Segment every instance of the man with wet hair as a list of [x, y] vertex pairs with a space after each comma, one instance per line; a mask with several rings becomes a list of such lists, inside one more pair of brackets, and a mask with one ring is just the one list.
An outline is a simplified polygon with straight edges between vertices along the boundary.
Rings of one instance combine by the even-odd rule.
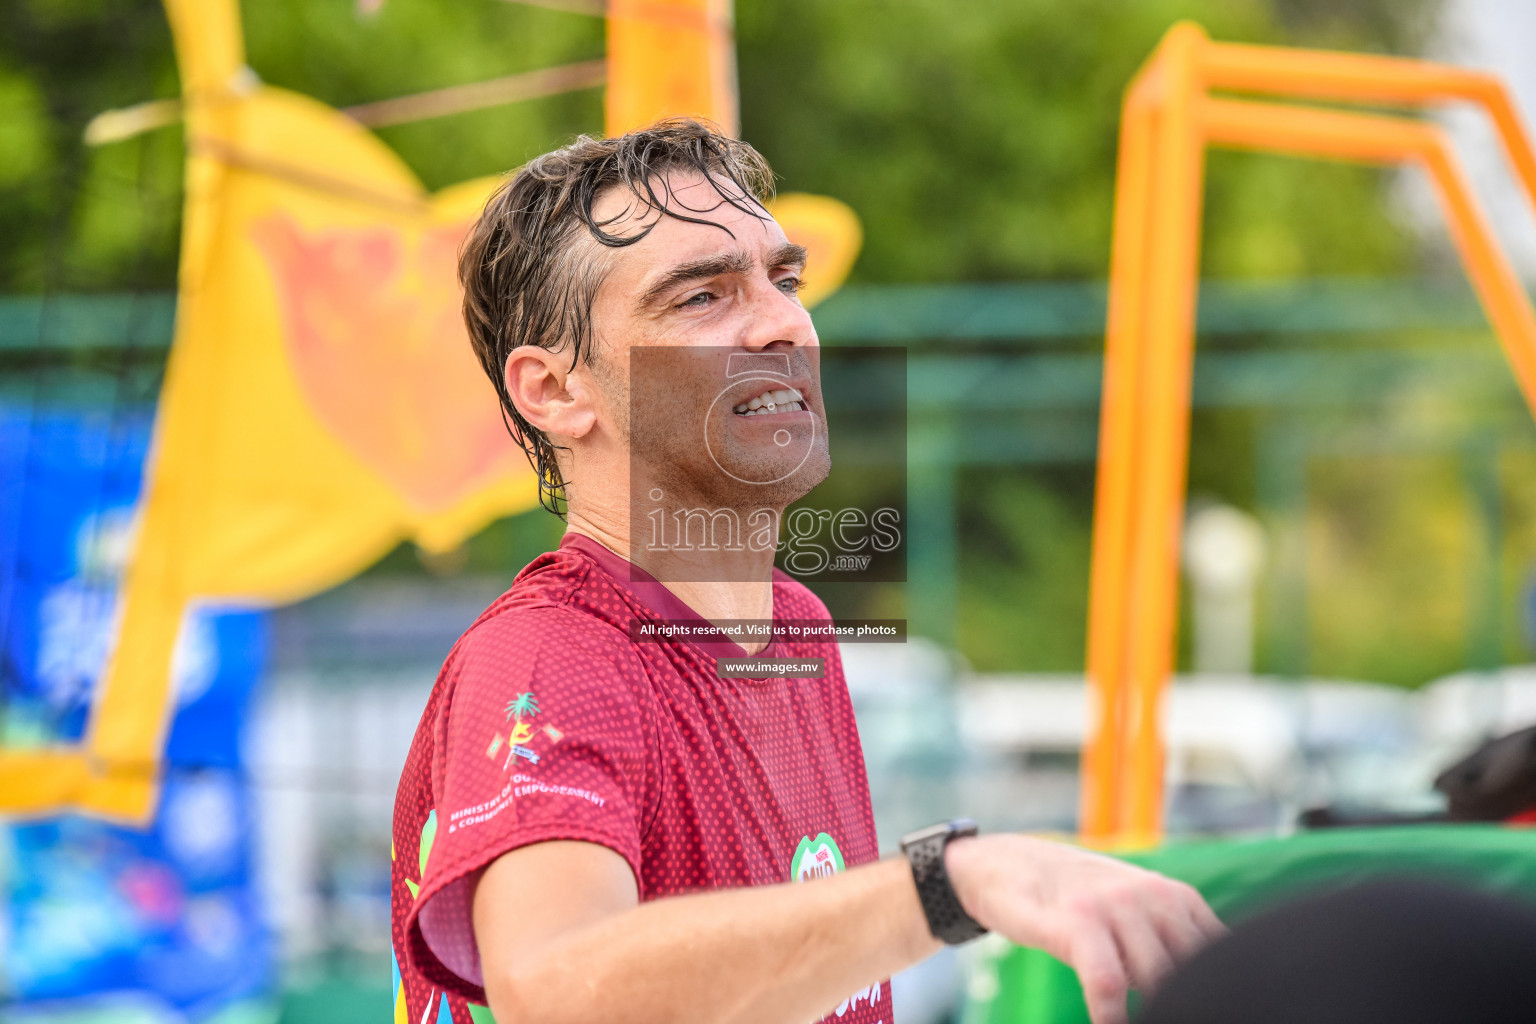
[[[880, 858], [861, 751], [835, 642], [745, 639], [709, 629], [653, 642], [637, 639], [635, 623], [819, 620], [829, 615], [812, 593], [773, 566], [774, 544], [646, 545], [632, 511], [634, 494], [731, 516], [777, 515], [825, 477], [830, 467], [815, 328], [797, 296], [806, 255], [768, 214], [773, 175], [753, 148], [695, 120], [675, 119], [607, 141], [583, 137], [526, 165], [491, 199], [465, 244], [460, 267], [470, 339], [539, 478], [543, 504], [567, 518], [560, 548], [533, 561], [454, 646], [433, 689], [401, 778], [394, 817], [393, 942], [403, 989], [396, 1020], [534, 1022], [835, 1022], [891, 1024], [890, 976], [941, 948], [990, 931], [1048, 951], [1077, 968], [1096, 1024], [1124, 1022], [1127, 988], [1146, 987], [1222, 928], [1196, 892], [1173, 880], [1063, 844], [1017, 835], [983, 835], [959, 820], [909, 834], [900, 853]], [[824, 665], [821, 678], [733, 676], [723, 665], [755, 658]]]

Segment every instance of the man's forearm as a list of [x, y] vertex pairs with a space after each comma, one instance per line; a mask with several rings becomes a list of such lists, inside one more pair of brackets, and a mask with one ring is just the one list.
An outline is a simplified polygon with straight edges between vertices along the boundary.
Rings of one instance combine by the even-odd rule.
[[893, 858], [813, 882], [731, 890], [657, 900], [559, 935], [521, 964], [484, 964], [487, 993], [499, 1024], [607, 1021], [666, 1024], [677, 1021], [804, 1024], [833, 1010], [844, 998], [935, 952], [940, 944], [931, 937], [905, 860]]

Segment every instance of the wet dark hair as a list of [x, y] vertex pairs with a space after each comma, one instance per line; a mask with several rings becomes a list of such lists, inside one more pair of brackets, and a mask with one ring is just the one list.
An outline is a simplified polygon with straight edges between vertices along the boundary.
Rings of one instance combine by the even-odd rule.
[[[459, 261], [466, 327], [477, 356], [496, 389], [510, 433], [523, 449], [538, 476], [541, 505], [562, 516], [566, 484], [557, 464], [553, 442], [523, 417], [512, 401], [503, 378], [506, 360], [513, 349], [529, 344], [556, 351], [571, 346], [571, 366], [592, 360], [591, 307], [609, 262], [583, 243], [583, 235], [610, 249], [633, 244], [646, 236], [657, 220], [636, 231], [617, 234], [607, 229], [637, 211], [632, 203], [613, 218], [599, 221], [592, 210], [599, 197], [615, 188], [627, 188], [636, 203], [682, 221], [713, 224], [700, 216], [725, 205], [761, 218], [773, 192], [773, 174], [764, 158], [747, 143], [725, 136], [716, 126], [695, 118], [672, 118], [616, 138], [600, 139], [584, 136], [523, 166], [491, 197], [463, 245]], [[671, 173], [698, 172], [713, 184], [719, 201], [702, 209], [689, 206], [674, 195]]]

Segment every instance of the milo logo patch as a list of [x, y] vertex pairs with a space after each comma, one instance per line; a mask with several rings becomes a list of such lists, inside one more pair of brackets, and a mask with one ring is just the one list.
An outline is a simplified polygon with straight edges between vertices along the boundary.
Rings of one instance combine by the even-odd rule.
[[829, 877], [846, 869], [844, 858], [835, 840], [824, 831], [813, 839], [804, 836], [798, 845], [791, 864], [790, 877], [793, 882], [802, 882], [818, 878]]

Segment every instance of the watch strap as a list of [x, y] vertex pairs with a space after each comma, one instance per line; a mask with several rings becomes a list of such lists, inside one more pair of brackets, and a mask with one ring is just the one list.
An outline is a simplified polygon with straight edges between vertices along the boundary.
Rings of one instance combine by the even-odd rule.
[[944, 853], [949, 842], [956, 838], [977, 835], [978, 829], [976, 823], [967, 819], [958, 819], [910, 833], [901, 840], [901, 848], [909, 862], [920, 901], [932, 934], [946, 944], [957, 945], [985, 935], [987, 930], [966, 912], [954, 890], [946, 869]]

